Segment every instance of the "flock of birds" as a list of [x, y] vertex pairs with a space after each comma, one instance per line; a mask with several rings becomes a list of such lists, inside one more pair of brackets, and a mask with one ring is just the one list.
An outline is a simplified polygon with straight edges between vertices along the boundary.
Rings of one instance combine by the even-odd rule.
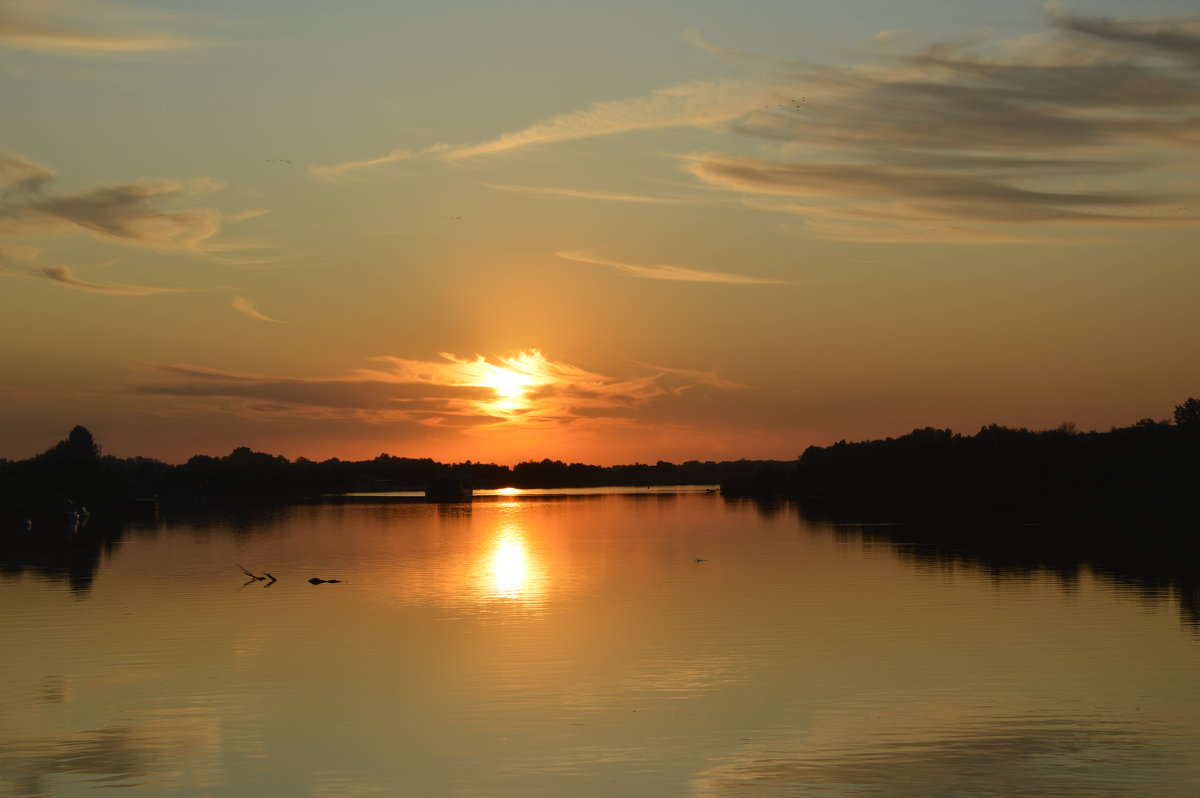
[[[793, 98], [789, 98], [788, 102], [791, 103], [791, 108], [794, 110], [799, 110], [802, 103], [806, 102], [807, 98], [805, 96], [798, 99]], [[780, 103], [775, 106], [777, 108], [785, 108], [789, 107], [787, 104]], [[770, 105], [763, 105], [762, 108], [770, 108]]]

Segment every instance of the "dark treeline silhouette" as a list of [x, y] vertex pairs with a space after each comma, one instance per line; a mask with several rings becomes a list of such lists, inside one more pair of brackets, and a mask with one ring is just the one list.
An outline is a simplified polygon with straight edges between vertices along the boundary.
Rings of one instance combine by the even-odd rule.
[[43, 453], [23, 461], [0, 461], [0, 518], [8, 525], [30, 521], [74, 522], [82, 511], [94, 516], [121, 518], [137, 514], [146, 506], [158, 503], [183, 508], [231, 504], [278, 502], [354, 492], [421, 490], [430, 480], [451, 473], [478, 488], [518, 487], [529, 488], [629, 485], [711, 484], [742, 478], [761, 469], [766, 461], [688, 462], [600, 466], [546, 459], [509, 466], [477, 462], [443, 463], [427, 458], [408, 458], [382, 454], [372, 460], [346, 461], [335, 458], [319, 462], [301, 458], [294, 460], [241, 447], [222, 457], [196, 455], [178, 466], [143, 457], [123, 458], [103, 455], [88, 429], [77, 425], [68, 437]]
[[807, 511], [855, 520], [931, 520], [969, 516], [982, 519], [1029, 522], [1123, 518], [1200, 519], [1200, 400], [1191, 398], [1175, 408], [1173, 420], [1144, 419], [1129, 427], [1079, 434], [1070, 423], [1053, 430], [1035, 431], [990, 425], [971, 436], [929, 427], [895, 438], [809, 447], [796, 461], [742, 460], [600, 466], [546, 459], [509, 466], [468, 461], [455, 464], [386, 454], [364, 461], [290, 459], [241, 447], [222, 457], [198, 455], [177, 466], [142, 457], [120, 458], [104, 455], [88, 430], [81, 426], [43, 453], [22, 461], [0, 461], [0, 517], [7, 523], [29, 519], [70, 519], [85, 508], [93, 515], [117, 517], [134, 513], [149, 499], [180, 507], [295, 500], [327, 494], [420, 489], [432, 479], [452, 473], [478, 488], [497, 487], [545, 488], [625, 485], [720, 484], [725, 496], [780, 496], [802, 500]]
[[801, 500], [808, 511], [856, 521], [903, 521], [969, 518], [999, 522], [1126, 521], [1184, 522], [1194, 526], [1200, 518], [1200, 400], [1192, 398], [1175, 408], [1173, 421], [1145, 419], [1129, 427], [1080, 434], [1069, 422], [1054, 430], [1035, 431], [988, 425], [972, 436], [929, 427], [899, 437], [810, 448], [793, 464], [765, 464], [746, 478], [721, 483], [728, 496], [784, 496]]

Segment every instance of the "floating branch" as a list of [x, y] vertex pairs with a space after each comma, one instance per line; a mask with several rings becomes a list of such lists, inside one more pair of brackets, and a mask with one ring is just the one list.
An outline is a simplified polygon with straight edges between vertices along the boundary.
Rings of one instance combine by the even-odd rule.
[[[249, 571], [239, 564], [234, 563], [241, 570], [249, 577], [251, 581], [262, 581], [266, 580], [267, 576], [260, 576], [253, 573]], [[275, 580], [272, 578], [273, 582]]]

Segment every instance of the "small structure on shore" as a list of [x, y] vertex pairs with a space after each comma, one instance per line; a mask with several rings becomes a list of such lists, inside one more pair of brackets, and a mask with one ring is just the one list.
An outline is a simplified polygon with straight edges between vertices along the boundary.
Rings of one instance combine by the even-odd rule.
[[425, 485], [425, 497], [428, 501], [439, 502], [464, 502], [471, 501], [473, 490], [469, 479], [453, 474], [444, 474], [430, 479]]

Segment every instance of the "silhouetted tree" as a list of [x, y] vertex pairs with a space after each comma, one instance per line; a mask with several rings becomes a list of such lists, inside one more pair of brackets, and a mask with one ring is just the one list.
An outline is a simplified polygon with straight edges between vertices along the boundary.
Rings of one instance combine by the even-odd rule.
[[1174, 419], [1176, 424], [1180, 426], [1196, 427], [1200, 425], [1200, 399], [1194, 398], [1189, 398], [1183, 403], [1174, 408]]

